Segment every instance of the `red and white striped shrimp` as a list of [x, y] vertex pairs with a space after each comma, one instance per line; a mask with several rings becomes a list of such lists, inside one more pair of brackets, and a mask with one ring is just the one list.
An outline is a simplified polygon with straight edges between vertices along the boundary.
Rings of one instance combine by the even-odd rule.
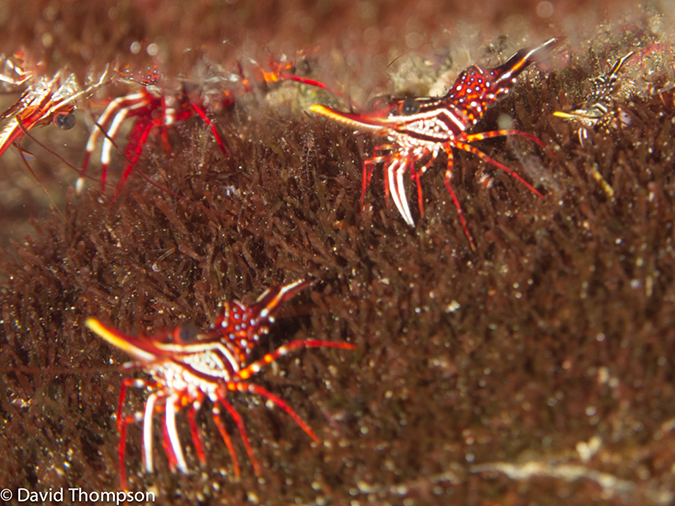
[[[362, 209], [366, 191], [374, 166], [383, 163], [386, 168], [385, 191], [389, 191], [400, 214], [410, 226], [414, 225], [404, 187], [404, 175], [409, 169], [412, 179], [417, 183], [419, 211], [423, 214], [423, 204], [420, 177], [432, 164], [441, 153], [445, 152], [448, 158], [444, 181], [457, 210], [462, 227], [472, 249], [475, 247], [460, 205], [451, 184], [453, 169], [453, 149], [459, 149], [470, 153], [510, 174], [538, 197], [543, 198], [542, 194], [511, 169], [491, 158], [474, 146], [473, 142], [501, 136], [516, 135], [524, 136], [543, 147], [542, 143], [532, 135], [516, 130], [502, 130], [472, 133], [467, 133], [498, 100], [510, 92], [520, 74], [545, 53], [558, 46], [562, 40], [553, 38], [537, 48], [520, 50], [505, 63], [494, 69], [486, 69], [476, 66], [471, 66], [462, 72], [444, 97], [419, 97], [391, 98], [379, 102], [375, 110], [359, 113], [343, 112], [318, 104], [313, 105], [310, 110], [325, 117], [363, 131], [367, 131], [388, 139], [389, 143], [376, 145], [374, 156], [364, 161], [361, 204]], [[424, 162], [421, 167], [415, 168], [416, 162]]]
[[[287, 403], [264, 388], [249, 381], [251, 377], [279, 358], [298, 348], [324, 347], [355, 349], [354, 345], [348, 343], [313, 340], [295, 341], [282, 346], [258, 360], [250, 362], [250, 354], [258, 346], [260, 339], [268, 330], [280, 305], [311, 284], [311, 281], [299, 280], [288, 284], [269, 288], [250, 307], [238, 301], [224, 303], [222, 315], [212, 324], [207, 333], [200, 334], [188, 327], [179, 327], [173, 331], [152, 336], [128, 336], [90, 317], [84, 324], [100, 337], [129, 354], [151, 375], [152, 379], [124, 379], [118, 407], [117, 422], [120, 435], [119, 450], [121, 485], [126, 489], [125, 466], [126, 428], [129, 423], [143, 421], [143, 461], [147, 473], [153, 472], [153, 419], [156, 412], [164, 412], [163, 443], [171, 467], [187, 474], [187, 465], [176, 426], [176, 415], [181, 409], [189, 407], [187, 414], [195, 450], [202, 464], [206, 462], [195, 419], [205, 399], [211, 400], [213, 418], [230, 453], [235, 475], [240, 477], [240, 469], [236, 452], [222, 419], [221, 408], [225, 409], [235, 422], [256, 474], [260, 474], [261, 469], [253, 453], [241, 416], [228, 399], [231, 392], [239, 392], [261, 395], [286, 412], [313, 441], [318, 442], [319, 438], [313, 431]], [[130, 415], [123, 414], [126, 389], [131, 387], [146, 389], [149, 394], [145, 402], [145, 411]]]
[[[206, 114], [204, 100], [199, 93], [188, 93], [185, 86], [180, 86], [178, 90], [172, 93], [167, 91], [167, 86], [161, 80], [161, 75], [156, 66], [146, 74], [133, 75], [126, 68], [119, 73], [119, 81], [141, 87], [132, 93], [117, 97], [110, 101], [103, 112], [96, 121], [86, 144], [84, 161], [81, 168], [81, 174], [76, 186], [78, 193], [83, 189], [84, 177], [89, 165], [91, 157], [102, 135], [101, 159], [102, 173], [101, 184], [104, 192], [107, 176], [107, 171], [111, 161], [113, 146], [122, 125], [126, 119], [134, 118], [124, 153], [127, 164], [118, 184], [118, 191], [129, 176], [152, 132], [157, 130], [161, 132], [165, 148], [170, 149], [166, 133], [167, 129], [178, 123], [196, 115], [202, 118], [210, 127], [221, 150], [228, 155], [218, 130]], [[218, 96], [218, 100], [211, 100], [215, 107], [224, 108], [234, 103], [234, 96], [229, 90], [223, 90]]]
[[98, 76], [91, 76], [83, 87], [78, 81], [74, 74], [67, 69], [62, 69], [52, 76], [39, 75], [35, 72], [24, 68], [6, 59], [5, 68], [13, 71], [17, 77], [13, 80], [7, 77], [2, 81], [17, 86], [26, 86], [18, 101], [0, 115], [0, 123], [4, 123], [0, 129], [0, 157], [13, 144], [18, 144], [26, 133], [38, 126], [44, 126], [51, 123], [64, 130], [72, 128], [75, 124], [73, 113], [80, 101], [88, 99], [101, 87], [111, 82], [114, 78], [114, 73], [108, 68]]

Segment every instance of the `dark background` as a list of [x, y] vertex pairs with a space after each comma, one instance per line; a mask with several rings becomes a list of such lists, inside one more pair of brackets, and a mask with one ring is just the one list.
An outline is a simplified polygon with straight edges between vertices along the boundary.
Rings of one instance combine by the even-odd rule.
[[[244, 419], [264, 476], [255, 477], [233, 423], [227, 421], [242, 463], [242, 480], [234, 480], [229, 456], [206, 406], [198, 420], [209, 464], [201, 470], [191, 445], [186, 418], [178, 417], [191, 474], [172, 474], [161, 449], [155, 450], [155, 475], [142, 474], [140, 428], [129, 428], [126, 467], [130, 490], [155, 491], [159, 504], [672, 504], [675, 437], [673, 239], [673, 104], [672, 2], [633, 7], [633, 2], [444, 2], [411, 2], [270, 2], [266, 9], [253, 2], [51, 2], [7, 2], [0, 5], [0, 46], [6, 55], [23, 47], [31, 61], [44, 61], [46, 74], [66, 66], [82, 78], [112, 62], [142, 69], [152, 60], [146, 53], [130, 54], [131, 43], [158, 44], [157, 62], [168, 84], [179, 77], [199, 84], [205, 61], [228, 70], [286, 55], [303, 63], [297, 71], [339, 89], [363, 105], [378, 93], [441, 93], [468, 64], [497, 65], [521, 47], [534, 46], [555, 35], [569, 40], [548, 62], [531, 69], [510, 95], [491, 110], [474, 131], [493, 130], [505, 119], [545, 142], [546, 152], [519, 138], [476, 143], [477, 147], [520, 173], [548, 196], [543, 203], [512, 178], [465, 153], [458, 154], [453, 182], [478, 249], [471, 252], [442, 179], [442, 161], [422, 177], [426, 215], [416, 214], [413, 184], [407, 188], [418, 225], [411, 230], [384, 197], [382, 170], [377, 168], [360, 214], [361, 162], [372, 153], [373, 140], [304, 113], [312, 102], [340, 104], [328, 94], [292, 83], [258, 87], [229, 109], [212, 113], [227, 142], [227, 158], [199, 118], [182, 122], [169, 132], [170, 153], [155, 134], [148, 143], [136, 170], [190, 201], [181, 200], [134, 174], [115, 201], [92, 180], [81, 197], [71, 191], [77, 172], [25, 138], [38, 184], [9, 150], [0, 160], [2, 235], [0, 314], [0, 487], [38, 491], [79, 486], [88, 491], [118, 490], [119, 478], [115, 413], [122, 376], [116, 366], [129, 358], [84, 330], [83, 319], [92, 315], [129, 333], [153, 333], [191, 320], [206, 329], [222, 299], [254, 300], [266, 287], [311, 275], [320, 281], [286, 306], [262, 352], [291, 340], [311, 338], [353, 342], [358, 350], [309, 350], [281, 359], [255, 379], [295, 408], [323, 440], [317, 447], [287, 415], [252, 396], [231, 396]], [[633, 49], [639, 54], [625, 68], [617, 101], [632, 119], [627, 126], [591, 133], [591, 142], [581, 148], [573, 125], [551, 114], [583, 99], [592, 78]], [[39, 129], [40, 140], [78, 168], [82, 161], [90, 116], [96, 117], [112, 95], [128, 92], [122, 87], [103, 91], [81, 106], [75, 130]], [[143, 395], [131, 393], [125, 412], [142, 409]], [[610, 199], [593, 175], [595, 170], [615, 189]], [[114, 186], [124, 163], [118, 155], [109, 177]]]

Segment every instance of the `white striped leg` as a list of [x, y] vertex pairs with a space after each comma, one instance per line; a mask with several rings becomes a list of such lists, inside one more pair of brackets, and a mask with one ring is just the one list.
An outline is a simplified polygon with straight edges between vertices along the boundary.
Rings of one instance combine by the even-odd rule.
[[[407, 160], [401, 161], [397, 156], [387, 168], [387, 174], [392, 198], [399, 212], [409, 226], [414, 226], [414, 222], [410, 212], [405, 191], [403, 178], [408, 164]], [[393, 178], [396, 173], [396, 179]]]
[[153, 447], [152, 438], [152, 428], [154, 411], [154, 407], [157, 397], [157, 393], [151, 393], [146, 400], [143, 422], [143, 436], [144, 464], [147, 473], [153, 473], [153, 462], [152, 451]]
[[174, 394], [168, 397], [165, 404], [166, 410], [165, 419], [166, 417], [166, 426], [167, 432], [176, 461], [178, 469], [183, 473], [187, 473], [187, 467], [178, 434], [176, 428], [176, 404], [179, 400], [178, 396]]
[[148, 101], [143, 101], [138, 103], [121, 109], [115, 116], [111, 124], [106, 137], [103, 141], [101, 156], [101, 163], [106, 169], [110, 162], [113, 144], [111, 139], [114, 139], [117, 134], [122, 123], [129, 113], [147, 105]]
[[[79, 195], [84, 187], [84, 175], [87, 169], [90, 158], [100, 137], [105, 129], [108, 128], [106, 132], [107, 137], [104, 139], [101, 154], [101, 161], [103, 168], [103, 178], [105, 178], [105, 173], [110, 161], [112, 147], [112, 143], [108, 138], [114, 138], [118, 131], [123, 121], [130, 112], [148, 104], [152, 98], [147, 92], [143, 91], [138, 93], [118, 98], [110, 102], [93, 127], [88, 139], [85, 151], [85, 157], [81, 171], [81, 175], [76, 184], [76, 190]], [[109, 127], [107, 127], [109, 121], [112, 116], [113, 120]]]
[[[409, 159], [405, 158], [398, 168], [397, 173], [397, 185], [396, 189], [399, 193], [399, 199], [403, 205], [404, 209], [406, 213], [405, 217], [406, 221], [410, 226], [414, 226], [414, 221], [412, 217], [407, 199], [404, 183], [404, 177], [406, 172], [408, 168], [413, 162]], [[414, 170], [414, 166], [410, 168]]]

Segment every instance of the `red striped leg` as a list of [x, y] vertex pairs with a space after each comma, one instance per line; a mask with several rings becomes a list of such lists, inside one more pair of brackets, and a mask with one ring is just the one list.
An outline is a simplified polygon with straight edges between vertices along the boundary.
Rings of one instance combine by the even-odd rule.
[[352, 350], [357, 347], [349, 343], [314, 340], [306, 340], [304, 341], [294, 341], [280, 347], [273, 352], [267, 354], [260, 359], [252, 363], [245, 368], [239, 371], [237, 375], [238, 379], [246, 380], [261, 370], [265, 366], [273, 362], [279, 358], [298, 348], [307, 348], [324, 347], [346, 349]]
[[454, 145], [457, 148], [468, 152], [478, 157], [482, 160], [495, 166], [503, 170], [519, 181], [528, 189], [533, 193], [542, 199], [546, 198], [529, 183], [513, 170], [497, 161], [491, 158], [487, 155], [473, 146], [461, 141], [456, 141]]
[[231, 439], [224, 425], [218, 406], [215, 404], [212, 411], [212, 415], [215, 423], [218, 428], [222, 438], [230, 454], [233, 466], [235, 476], [240, 479], [241, 473], [236, 452]]
[[200, 107], [192, 101], [190, 100], [190, 104], [192, 107], [202, 119], [209, 127], [213, 134], [217, 144], [225, 156], [229, 158], [228, 152], [225, 148], [224, 143], [219, 132], [215, 123], [207, 116], [205, 111]]
[[450, 194], [455, 206], [466, 237], [472, 250], [476, 251], [476, 247], [470, 234], [468, 228], [461, 206], [451, 185], [452, 171], [454, 163], [453, 161], [452, 146], [446, 146], [446, 152], [448, 157], [447, 166], [444, 177], [444, 182]]
[[466, 142], [472, 142], [478, 140], [483, 140], [503, 136], [516, 136], [514, 135], [522, 136], [534, 142], [542, 148], [546, 148], [542, 141], [530, 134], [519, 130], [499, 130], [495, 131], [482, 132], [473, 134], [463, 134], [460, 139]]
[[205, 466], [206, 462], [204, 450], [199, 436], [198, 427], [196, 421], [196, 417], [202, 405], [205, 396], [203, 392], [199, 391], [197, 395], [197, 399], [192, 403], [192, 409], [187, 411], [187, 416], [190, 427], [191, 435], [194, 447], [201, 465]]
[[[216, 393], [218, 400], [226, 409], [235, 421], [247, 453], [254, 468], [256, 475], [261, 476], [261, 471], [260, 466], [256, 459], [249, 441], [243, 421], [242, 417], [225, 397], [226, 392], [217, 391]], [[240, 477], [239, 467], [237, 462], [235, 469], [235, 474]], [[236, 455], [233, 451], [232, 455], [233, 457], [233, 466], [235, 463]], [[226, 432], [223, 427], [221, 433]], [[229, 381], [228, 383], [228, 389], [229, 387]]]
[[291, 407], [284, 401], [262, 387], [255, 384], [244, 382], [238, 382], [230, 381], [226, 383], [229, 390], [243, 392], [258, 394], [268, 399], [288, 414], [307, 434], [311, 439], [317, 443], [321, 442], [320, 440], [313, 431]]
[[[119, 194], [123, 185], [125, 183], [139, 158], [146, 143], [153, 126], [155, 126], [153, 121], [144, 121], [139, 118], [133, 128], [130, 138], [136, 137], [135, 136], [137, 129], [143, 129], [135, 148], [135, 154], [127, 153], [127, 158], [131, 161], [125, 168], [117, 185], [113, 199], [114, 201]], [[127, 150], [132, 146], [128, 144]]]
[[[396, 147], [394, 145], [387, 144], [374, 147], [374, 156], [368, 159], [363, 162], [362, 192], [361, 199], [361, 212], [363, 212], [365, 195], [367, 190], [367, 186], [370, 182], [373, 170], [377, 164], [390, 162], [395, 155], [389, 153], [387, 154], [377, 154], [383, 152], [390, 151]], [[387, 179], [385, 177], [385, 200], [388, 204], [387, 200], [389, 195]]]
[[125, 466], [126, 440], [127, 424], [138, 422], [143, 420], [142, 413], [139, 413], [124, 418], [121, 423], [118, 423], [119, 430], [118, 431], [120, 439], [118, 445], [118, 455], [120, 470], [120, 482], [122, 490], [127, 490]]
[[365, 200], [365, 196], [367, 189], [367, 185], [369, 184], [373, 169], [379, 162], [376, 157], [372, 159], [368, 159], [363, 162], [362, 188], [361, 201], [361, 212], [363, 212]]
[[120, 439], [118, 446], [118, 455], [120, 470], [120, 483], [123, 490], [128, 490], [126, 481], [125, 464], [126, 431], [127, 425], [136, 421], [135, 416], [132, 416], [125, 418], [121, 423], [118, 417], [118, 431]]
[[433, 163], [435, 161], [435, 157], [432, 157], [429, 161], [422, 166], [419, 170], [415, 170], [414, 163], [411, 164], [411, 176], [415, 181], [417, 186], [418, 204], [418, 208], [421, 216], [424, 216], [424, 209], [422, 189], [420, 181], [420, 178]]

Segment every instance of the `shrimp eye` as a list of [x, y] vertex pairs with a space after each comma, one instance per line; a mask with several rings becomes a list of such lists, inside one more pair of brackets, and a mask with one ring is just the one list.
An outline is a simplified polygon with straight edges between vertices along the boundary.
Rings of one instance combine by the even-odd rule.
[[195, 325], [191, 323], [187, 323], [183, 325], [176, 328], [173, 333], [174, 335], [175, 342], [182, 344], [187, 344], [194, 341], [198, 338], [199, 333], [199, 329]]
[[76, 118], [72, 112], [66, 113], [57, 113], [54, 117], [53, 122], [59, 129], [64, 130], [70, 130], [75, 126], [76, 122]]
[[420, 111], [420, 106], [418, 102], [412, 97], [408, 97], [403, 100], [400, 104], [399, 109], [401, 114], [406, 115], [411, 115], [416, 113]]

